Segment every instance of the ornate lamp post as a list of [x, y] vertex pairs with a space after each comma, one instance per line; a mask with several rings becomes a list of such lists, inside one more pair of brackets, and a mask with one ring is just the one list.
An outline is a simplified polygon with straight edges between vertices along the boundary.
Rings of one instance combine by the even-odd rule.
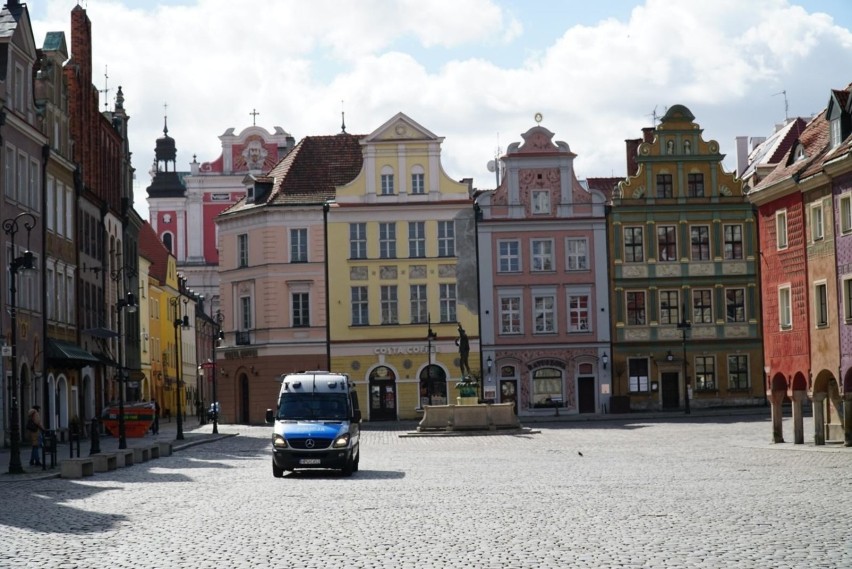
[[19, 270], [30, 270], [35, 268], [33, 253], [29, 249], [29, 240], [30, 234], [36, 223], [35, 217], [31, 213], [23, 212], [14, 217], [3, 221], [2, 226], [5, 233], [10, 237], [12, 255], [15, 255], [15, 236], [19, 229], [19, 222], [23, 217], [22, 224], [27, 233], [27, 247], [23, 254], [12, 259], [9, 264], [9, 270], [10, 282], [9, 286], [10, 296], [9, 311], [11, 319], [11, 382], [9, 387], [10, 395], [10, 459], [8, 473], [13, 474], [24, 473], [20, 457], [21, 426], [19, 417], [17, 356], [16, 279]]
[[216, 350], [218, 342], [224, 340], [224, 332], [222, 326], [224, 319], [224, 315], [218, 310], [214, 318], [216, 325], [215, 333], [213, 337], [212, 348], [212, 395], [214, 408], [213, 419], [213, 434], [218, 434], [218, 421], [219, 405], [217, 397], [217, 383], [216, 360]]
[[176, 440], [184, 440], [183, 427], [183, 420], [181, 402], [181, 377], [182, 359], [181, 355], [179, 330], [182, 328], [189, 328], [190, 326], [188, 315], [181, 316], [181, 307], [180, 296], [175, 296], [168, 301], [174, 309], [175, 318], [174, 319], [176, 354], [175, 360], [176, 370], [176, 391], [177, 399], [176, 403], [177, 419], [177, 429]]
[[684, 304], [681, 311], [682, 315], [681, 321], [677, 324], [677, 328], [682, 331], [682, 346], [684, 391], [685, 403], [685, 414], [690, 414], [689, 383], [687, 379], [687, 369], [686, 346], [687, 333], [691, 328], [691, 323], [686, 320], [686, 310]]
[[124, 396], [126, 367], [124, 361], [123, 347], [125, 339], [124, 328], [122, 321], [122, 315], [125, 309], [130, 313], [136, 312], [137, 306], [136, 297], [132, 291], [127, 291], [124, 298], [121, 297], [119, 282], [124, 283], [124, 276], [134, 277], [137, 273], [133, 267], [123, 266], [110, 273], [111, 279], [116, 283], [116, 297], [118, 349], [117, 348], [118, 364], [117, 374], [119, 398], [118, 429], [119, 449], [127, 449], [126, 430], [124, 412]]

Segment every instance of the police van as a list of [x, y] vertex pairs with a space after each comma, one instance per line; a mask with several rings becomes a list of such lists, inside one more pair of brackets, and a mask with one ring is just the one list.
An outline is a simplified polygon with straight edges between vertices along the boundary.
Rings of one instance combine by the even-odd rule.
[[266, 410], [266, 421], [273, 424], [272, 442], [273, 452], [272, 470], [275, 477], [280, 478], [285, 472], [300, 469], [338, 469], [347, 477], [359, 468], [359, 445], [361, 414], [353, 384], [347, 375], [325, 371], [307, 371], [282, 375], [277, 408]]

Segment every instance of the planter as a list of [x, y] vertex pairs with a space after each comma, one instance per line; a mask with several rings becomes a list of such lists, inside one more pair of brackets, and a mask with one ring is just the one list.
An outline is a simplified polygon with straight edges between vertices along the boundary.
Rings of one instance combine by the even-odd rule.
[[518, 419], [514, 412], [514, 404], [510, 403], [492, 404], [481, 404], [475, 403], [467, 405], [424, 406], [424, 415], [418, 427], [418, 431], [439, 430], [447, 431], [468, 430], [492, 430], [504, 428], [520, 428]]
[[474, 395], [475, 396], [463, 396], [457, 397], [457, 405], [463, 406], [476, 405], [478, 404], [478, 397]]

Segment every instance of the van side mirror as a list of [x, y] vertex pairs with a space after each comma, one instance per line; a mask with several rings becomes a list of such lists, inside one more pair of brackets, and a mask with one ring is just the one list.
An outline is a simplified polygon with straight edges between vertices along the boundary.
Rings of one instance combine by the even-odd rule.
[[354, 409], [352, 417], [352, 421], [357, 423], [361, 423], [362, 419], [362, 417], [360, 409]]
[[267, 423], [273, 423], [274, 421], [273, 409], [267, 409], [265, 419]]

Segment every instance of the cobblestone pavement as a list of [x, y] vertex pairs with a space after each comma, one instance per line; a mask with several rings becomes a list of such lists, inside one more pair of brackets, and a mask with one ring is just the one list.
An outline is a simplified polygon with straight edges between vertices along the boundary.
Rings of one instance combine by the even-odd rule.
[[220, 425], [220, 432], [239, 435], [184, 448], [170, 456], [80, 480], [48, 479], [0, 483], [0, 567], [19, 568], [345, 568], [558, 568], [567, 567], [672, 568], [852, 568], [852, 541], [848, 536], [852, 490], [852, 450], [838, 445], [771, 445], [769, 419], [758, 416], [533, 424], [529, 433], [480, 436], [403, 437], [410, 425], [367, 425], [363, 431], [361, 469], [351, 479], [322, 471], [272, 478], [268, 427]]

